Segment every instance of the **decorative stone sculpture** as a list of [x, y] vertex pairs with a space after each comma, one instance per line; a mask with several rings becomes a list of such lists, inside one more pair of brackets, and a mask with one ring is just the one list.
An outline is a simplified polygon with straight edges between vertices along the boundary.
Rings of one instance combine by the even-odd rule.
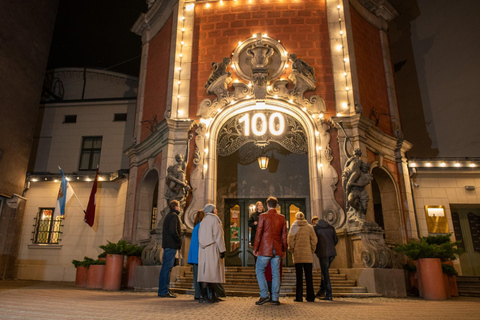
[[315, 72], [313, 67], [312, 67], [302, 59], [298, 58], [296, 54], [291, 54], [290, 53], [289, 58], [292, 62], [292, 70], [296, 71], [310, 79], [311, 81], [316, 82], [314, 75]]
[[180, 154], [175, 155], [176, 164], [169, 166], [167, 170], [166, 182], [167, 186], [165, 196], [168, 201], [175, 200], [181, 201], [185, 199], [187, 193], [190, 188], [186, 179], [186, 172], [185, 174], [186, 167], [186, 163], [183, 156]]
[[223, 58], [222, 62], [212, 62], [212, 65], [213, 69], [205, 85], [205, 88], [208, 89], [211, 84], [216, 80], [222, 76], [225, 75], [231, 76], [231, 73], [226, 70], [228, 65], [230, 64], [230, 60], [228, 57], [224, 57], [226, 58]]

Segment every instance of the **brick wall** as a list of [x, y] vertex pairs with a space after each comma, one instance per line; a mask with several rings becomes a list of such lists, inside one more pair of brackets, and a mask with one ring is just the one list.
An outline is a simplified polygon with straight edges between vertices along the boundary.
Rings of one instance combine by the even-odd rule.
[[[377, 116], [381, 113], [390, 114], [384, 66], [379, 31], [365, 20], [351, 7], [351, 18], [352, 24], [355, 55], [359, 85], [360, 101], [363, 108], [363, 114], [376, 122], [376, 118], [371, 116], [373, 107]], [[387, 134], [392, 135], [391, 121], [389, 116], [383, 115], [379, 117], [378, 128]]]
[[[171, 40], [173, 16], [171, 16], [165, 24], [161, 31], [150, 41], [149, 46], [146, 76], [145, 91], [145, 95], [143, 109], [142, 121], [147, 120], [152, 120], [155, 114], [159, 123], [164, 118], [164, 113], [166, 109], [169, 71], [170, 57]], [[147, 125], [142, 125], [141, 134], [141, 141], [145, 140], [151, 133]]]
[[[317, 80], [317, 88], [315, 92], [310, 94], [317, 94], [323, 98], [330, 113], [335, 115], [334, 106], [334, 92], [331, 55], [330, 50], [325, 4], [325, 0], [317, 1], [296, 1], [272, 0], [268, 2], [256, 1], [251, 3], [247, 0], [221, 2], [212, 3], [207, 9], [206, 4], [199, 4], [195, 6], [195, 18], [193, 46], [191, 92], [190, 103], [190, 117], [195, 118], [197, 108], [200, 102], [207, 97], [204, 86], [211, 71], [211, 63], [220, 61], [225, 57], [229, 57], [237, 46], [239, 41], [243, 41], [256, 33], [268, 34], [269, 37], [279, 40], [289, 53], [294, 53], [314, 67]], [[234, 71], [231, 78], [236, 79]]]

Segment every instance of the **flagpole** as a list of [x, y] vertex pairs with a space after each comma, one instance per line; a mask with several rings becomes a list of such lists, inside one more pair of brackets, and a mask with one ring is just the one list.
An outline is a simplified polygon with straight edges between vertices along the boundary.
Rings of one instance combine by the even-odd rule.
[[[82, 210], [85, 214], [85, 210], [82, 205], [79, 199], [78, 198], [78, 197], [74, 191], [73, 188], [71, 188], [74, 196], [75, 196], [76, 199], [78, 203], [82, 209]], [[58, 166], [59, 169], [62, 173], [63, 175], [63, 172], [60, 166]], [[67, 183], [69, 182], [67, 179]]]
[[74, 195], [78, 202], [78, 203], [82, 209], [85, 214], [85, 210], [82, 205], [75, 192], [73, 192]]

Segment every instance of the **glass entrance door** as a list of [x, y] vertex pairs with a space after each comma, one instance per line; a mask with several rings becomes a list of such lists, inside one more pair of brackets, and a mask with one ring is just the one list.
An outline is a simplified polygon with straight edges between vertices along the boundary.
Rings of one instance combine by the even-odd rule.
[[[255, 203], [260, 200], [266, 209], [265, 199], [225, 199], [225, 238], [227, 251], [226, 258], [226, 266], [241, 266], [246, 267], [255, 265], [255, 261], [253, 253], [253, 247], [251, 243], [251, 229], [248, 225], [248, 221], [251, 214], [255, 212]], [[279, 199], [277, 212], [285, 216], [287, 224], [287, 232], [290, 226], [295, 220], [295, 214], [299, 211], [305, 212], [305, 199]], [[284, 266], [293, 266], [292, 256], [288, 251], [286, 259], [284, 259]]]
[[480, 276], [480, 209], [476, 208], [469, 208], [463, 209], [460, 208], [452, 210], [452, 220], [456, 239], [462, 241], [459, 247], [461, 247], [465, 252], [459, 256], [462, 270], [462, 275], [467, 276]]

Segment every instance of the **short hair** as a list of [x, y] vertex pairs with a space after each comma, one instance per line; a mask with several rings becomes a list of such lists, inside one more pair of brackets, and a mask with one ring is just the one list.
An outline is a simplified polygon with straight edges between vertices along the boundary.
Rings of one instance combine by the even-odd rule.
[[311, 220], [312, 224], [313, 224], [317, 221], [319, 220], [318, 216], [313, 216]]
[[180, 202], [176, 200], [173, 200], [169, 202], [169, 206], [170, 210], [174, 210], [177, 206], [180, 206]]
[[205, 215], [204, 211], [200, 210], [199, 209], [195, 215], [194, 222], [194, 226], [195, 226], [202, 221], [205, 216]]
[[269, 197], [266, 202], [268, 207], [272, 208], [276, 208], [278, 203], [278, 202], [277, 198], [273, 197]]

